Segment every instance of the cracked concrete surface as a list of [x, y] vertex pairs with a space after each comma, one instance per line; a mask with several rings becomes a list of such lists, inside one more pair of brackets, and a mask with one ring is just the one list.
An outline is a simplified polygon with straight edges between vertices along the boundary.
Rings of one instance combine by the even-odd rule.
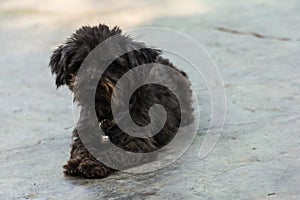
[[234, 30], [222, 27], [214, 27], [214, 29], [224, 32], [240, 35], [250, 35], [258, 38], [265, 39], [269, 39], [283, 41], [300, 41], [300, 39], [296, 39], [284, 37], [269, 36], [260, 34], [259, 33], [251, 32], [244, 32], [236, 30]]
[[[123, 1], [119, 3], [109, 3], [105, 1], [79, 1], [55, 0], [43, 5], [37, 0], [15, 1], [2, 0], [0, 6], [0, 41], [1, 45], [0, 70], [0, 100], [1, 114], [0, 133], [1, 137], [0, 150], [0, 199], [166, 199], [300, 199], [300, 138], [299, 134], [300, 128], [300, 78], [300, 45], [299, 41], [300, 19], [299, 13], [300, 5], [298, 0], [284, 1], [255, 0], [251, 1], [184, 1]], [[144, 26], [154, 26], [171, 28], [187, 34], [203, 45], [217, 64], [224, 80], [227, 94], [227, 117], [222, 136], [212, 152], [203, 160], [196, 159], [208, 125], [209, 97], [204, 85], [194, 81], [197, 94], [200, 98], [203, 111], [198, 134], [193, 144], [184, 156], [167, 168], [151, 173], [137, 175], [122, 173], [100, 180], [92, 180], [64, 177], [62, 173], [62, 165], [68, 160], [70, 137], [74, 125], [72, 114], [71, 95], [66, 88], [55, 90], [54, 82], [47, 66], [52, 49], [82, 24], [94, 24], [104, 22], [111, 25], [118, 25], [125, 29]], [[186, 51], [193, 56], [197, 56], [187, 48]]]

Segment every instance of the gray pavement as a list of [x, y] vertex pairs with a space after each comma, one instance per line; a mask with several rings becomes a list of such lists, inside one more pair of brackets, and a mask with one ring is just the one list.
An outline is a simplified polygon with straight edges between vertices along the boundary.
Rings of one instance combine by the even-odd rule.
[[[14, 0], [1, 0], [0, 7], [0, 109], [0, 137], [0, 199], [295, 199], [300, 199], [300, 112], [299, 108], [300, 102], [300, 34], [300, 4], [299, 0], [281, 1], [255, 0], [251, 1], [195, 1], [133, 1], [111, 2], [107, 1], [54, 0], [46, 3], [35, 0], [18, 1]], [[85, 24], [93, 25], [103, 21], [110, 25], [118, 25], [127, 30], [135, 27], [154, 26], [171, 28], [182, 32], [192, 37], [204, 46], [218, 66], [226, 86], [227, 100], [227, 118], [221, 138], [211, 153], [204, 159], [198, 160], [197, 156], [208, 125], [209, 99], [207, 92], [202, 84], [192, 82], [197, 87], [196, 92], [200, 99], [203, 112], [197, 136], [193, 144], [184, 156], [168, 167], [158, 171], [145, 174], [130, 174], [122, 172], [101, 180], [90, 180], [66, 177], [62, 174], [62, 165], [68, 160], [73, 124], [71, 95], [66, 88], [55, 90], [54, 81], [47, 67], [51, 51], [77, 28]], [[187, 48], [186, 50], [191, 56], [196, 56]]]

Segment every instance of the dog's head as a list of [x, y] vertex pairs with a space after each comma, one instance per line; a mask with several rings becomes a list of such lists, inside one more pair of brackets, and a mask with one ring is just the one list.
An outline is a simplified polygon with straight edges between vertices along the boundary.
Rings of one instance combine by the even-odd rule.
[[56, 82], [57, 87], [64, 85], [66, 85], [72, 90], [76, 74], [80, 66], [88, 54], [93, 49], [99, 44], [106, 39], [114, 35], [122, 33], [121, 31], [117, 26], [110, 30], [108, 26], [100, 24], [99, 26], [89, 27], [90, 26], [85, 26], [77, 30], [71, 37], [67, 39], [65, 43], [59, 46], [53, 53], [50, 59], [49, 65], [52, 73], [56, 75]]
[[73, 92], [73, 88], [76, 75], [79, 68], [89, 53], [98, 45], [102, 42], [111, 37], [115, 35], [120, 35], [118, 36], [123, 37], [126, 44], [121, 47], [119, 46], [114, 49], [109, 49], [109, 51], [116, 51], [116, 48], [121, 48], [132, 49], [132, 51], [127, 53], [116, 60], [112, 65], [129, 69], [141, 64], [150, 63], [155, 62], [155, 60], [161, 52], [156, 49], [148, 48], [142, 43], [133, 41], [132, 39], [127, 36], [122, 35], [121, 30], [116, 26], [111, 29], [107, 26], [103, 24], [99, 24], [101, 25], [91, 27], [89, 26], [84, 26], [73, 33], [71, 37], [69, 38], [52, 53], [49, 64], [52, 73], [56, 75], [56, 80], [55, 82], [58, 88], [63, 85], [67, 85]]

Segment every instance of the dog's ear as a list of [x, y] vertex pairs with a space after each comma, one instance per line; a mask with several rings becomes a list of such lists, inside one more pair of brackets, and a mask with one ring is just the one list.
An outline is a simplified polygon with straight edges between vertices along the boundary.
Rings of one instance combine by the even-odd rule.
[[59, 46], [56, 50], [54, 50], [50, 59], [49, 65], [51, 69], [51, 72], [56, 75], [56, 79], [55, 84], [56, 82], [57, 87], [59, 87], [63, 85], [67, 85], [71, 91], [72, 89], [73, 91], [73, 86], [75, 79], [76, 74], [84, 58], [88, 52], [84, 52], [83, 56], [79, 53], [78, 52], [79, 46], [72, 42], [73, 41], [69, 41], [64, 44]]
[[51, 72], [56, 75], [56, 80], [55, 82], [57, 86], [58, 87], [63, 85], [66, 84], [66, 80], [67, 76], [66, 69], [67, 66], [65, 66], [66, 64], [63, 60], [63, 52], [64, 46], [62, 45], [55, 50], [53, 52], [50, 59], [49, 66], [51, 68]]

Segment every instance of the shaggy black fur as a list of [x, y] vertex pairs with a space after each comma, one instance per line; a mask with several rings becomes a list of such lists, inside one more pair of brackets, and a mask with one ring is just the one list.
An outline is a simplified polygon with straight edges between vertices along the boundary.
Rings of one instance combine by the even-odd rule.
[[[87, 178], [104, 178], [116, 170], [106, 166], [96, 159], [83, 145], [78, 133], [79, 128], [84, 131], [84, 134], [91, 134], [91, 130], [95, 127], [89, 124], [90, 121], [88, 115], [90, 109], [96, 109], [97, 118], [104, 132], [113, 144], [127, 151], [144, 153], [148, 152], [152, 152], [168, 144], [175, 135], [180, 125], [191, 123], [193, 119], [192, 113], [190, 84], [185, 73], [179, 70], [167, 60], [160, 56], [161, 52], [158, 49], [148, 48], [142, 43], [136, 42], [132, 40], [127, 36], [122, 35], [121, 30], [117, 27], [110, 29], [105, 25], [101, 24], [93, 27], [85, 26], [76, 31], [64, 44], [60, 46], [53, 52], [49, 65], [51, 68], [52, 73], [56, 75], [56, 83], [57, 87], [67, 85], [74, 94], [76, 100], [81, 107], [81, 114], [79, 122], [76, 128], [73, 132], [73, 140], [70, 160], [64, 166], [65, 174], [73, 176], [79, 176]], [[140, 138], [131, 136], [122, 131], [114, 121], [111, 109], [111, 101], [115, 101], [117, 105], [124, 103], [117, 99], [111, 99], [112, 92], [116, 83], [120, 77], [131, 69], [137, 66], [150, 63], [159, 63], [172, 68], [180, 72], [180, 76], [174, 76], [159, 69], [148, 68], [146, 73], [141, 74], [141, 78], [146, 78], [151, 75], [156, 75], [162, 80], [175, 82], [177, 87], [183, 89], [184, 107], [181, 108], [175, 95], [166, 87], [156, 84], [146, 84], [135, 91], [130, 100], [130, 106], [129, 110], [132, 120], [140, 126], [144, 126], [150, 123], [149, 108], [154, 104], [161, 104], [165, 109], [167, 113], [167, 119], [161, 131], [152, 137], [144, 138]], [[86, 57], [97, 45], [108, 38], [118, 34], [126, 40], [125, 47], [132, 50], [112, 62], [99, 80], [95, 96], [95, 108], [87, 107], [86, 90], [82, 89], [88, 81], [81, 78], [76, 78], [78, 70]], [[142, 162], [140, 161], [131, 161], [117, 157], [117, 161], [127, 163], [123, 166], [133, 166]], [[111, 49], [112, 52], [120, 48], [125, 48], [116, 46]], [[106, 144], [102, 144], [103, 149], [97, 150], [105, 152]], [[122, 92], [126, 92], [126, 86], [118, 95], [122, 96]], [[106, 155], [105, 153], [101, 154], [109, 158], [116, 155]], [[96, 139], [91, 136], [91, 140]], [[96, 66], [100, 69], [102, 66]], [[139, 50], [135, 50], [137, 46]]]

